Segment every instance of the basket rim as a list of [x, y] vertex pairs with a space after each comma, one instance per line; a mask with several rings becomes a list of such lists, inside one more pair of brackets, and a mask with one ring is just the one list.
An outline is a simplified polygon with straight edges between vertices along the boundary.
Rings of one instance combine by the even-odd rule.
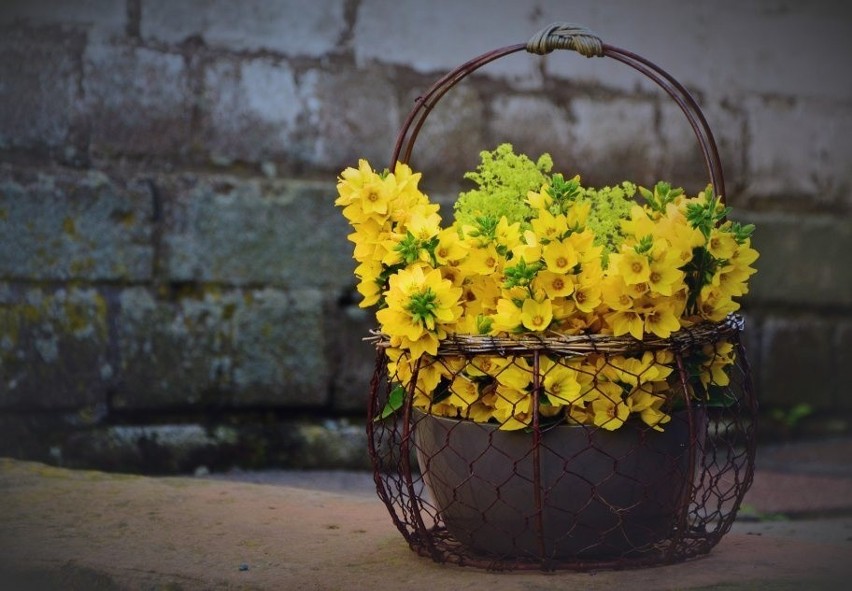
[[[629, 335], [616, 336], [598, 333], [567, 335], [551, 331], [542, 334], [528, 333], [512, 336], [453, 334], [439, 341], [436, 357], [447, 356], [494, 355], [502, 356], [532, 354], [537, 351], [565, 356], [583, 356], [591, 353], [620, 354], [638, 353], [650, 350], [670, 350], [674, 352], [682, 352], [698, 346], [715, 343], [725, 338], [736, 337], [744, 328], [744, 318], [737, 314], [729, 314], [724, 321], [716, 322], [703, 322], [690, 327], [684, 327], [665, 338], [655, 337], [640, 341]], [[386, 349], [392, 347], [390, 337], [377, 329], [364, 339], [373, 342], [377, 348]]]

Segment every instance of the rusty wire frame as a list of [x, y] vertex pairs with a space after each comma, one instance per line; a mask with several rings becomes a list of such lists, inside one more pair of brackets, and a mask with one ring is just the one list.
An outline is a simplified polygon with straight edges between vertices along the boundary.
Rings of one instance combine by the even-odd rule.
[[[600, 427], [549, 423], [539, 412], [541, 395], [547, 395], [540, 361], [546, 357], [561, 363], [590, 354], [566, 353], [556, 337], [554, 350], [544, 338], [528, 351], [514, 350], [512, 357], [524, 357], [532, 369], [532, 417], [527, 429], [507, 433], [466, 419], [438, 419], [414, 407], [418, 372], [407, 381], [404, 405], [384, 420], [381, 415], [400, 378], [389, 374], [385, 343], [378, 341], [376, 365], [371, 387], [368, 441], [378, 493], [397, 527], [414, 551], [433, 560], [494, 570], [631, 568], [672, 563], [707, 553], [729, 530], [753, 478], [757, 404], [750, 380], [750, 371], [737, 327], [720, 323], [658, 343], [654, 351], [671, 353], [673, 376], [669, 393], [672, 419], [660, 434], [631, 416], [620, 429], [610, 432]], [[689, 386], [694, 379], [685, 360], [704, 345], [714, 347], [727, 342], [735, 347], [735, 362], [726, 368], [729, 384], [712, 384], [726, 404], [710, 407]], [[476, 344], [445, 343], [430, 363], [446, 364], [459, 374], [486, 355], [507, 355], [505, 349], [486, 338]], [[611, 347], [597, 354], [608, 360], [626, 350]], [[590, 347], [600, 342], [600, 338], [586, 338]], [[506, 525], [507, 514], [518, 525]], [[475, 430], [473, 439], [462, 430]], [[530, 501], [519, 500], [520, 490]]]
[[[729, 530], [753, 477], [757, 405], [746, 355], [740, 339], [741, 322], [726, 322], [683, 329], [669, 338], [642, 341], [605, 335], [531, 335], [509, 338], [457, 335], [442, 341], [437, 354], [426, 363], [451, 363], [459, 373], [486, 354], [524, 360], [531, 373], [532, 416], [526, 430], [509, 432], [461, 418], [450, 423], [414, 407], [419, 364], [408, 381], [388, 372], [387, 343], [379, 333], [371, 336], [377, 354], [369, 401], [367, 434], [377, 491], [397, 528], [414, 551], [436, 561], [496, 570], [632, 568], [677, 562], [709, 552]], [[614, 354], [637, 355], [649, 351], [658, 356], [668, 351], [673, 378], [666, 396], [672, 419], [664, 428], [663, 444], [660, 434], [633, 417], [615, 432], [588, 425], [555, 425], [540, 414], [540, 400], [549, 393], [543, 385], [542, 359], [557, 364], [595, 354], [608, 363]], [[539, 34], [542, 50], [533, 50], [530, 43], [512, 45], [488, 52], [465, 63], [445, 75], [416, 100], [397, 137], [390, 165], [410, 160], [416, 139], [431, 110], [451, 88], [486, 64], [522, 50], [544, 54], [556, 49], [573, 49], [592, 58], [580, 45], [594, 45], [593, 56], [614, 58], [653, 80], [680, 107], [694, 132], [714, 191], [724, 200], [724, 177], [716, 144], [707, 121], [690, 93], [672, 76], [642, 56], [604, 43], [587, 31], [560, 23]], [[725, 369], [728, 383], [711, 384], [727, 403], [713, 407], [694, 394], [688, 359], [699, 347], [718, 347], [721, 342], [734, 345], [734, 362]], [[389, 398], [400, 383], [406, 392], [403, 405], [385, 417]], [[492, 481], [480, 472], [480, 463], [509, 469]], [[623, 501], [617, 489], [625, 487], [642, 490], [637, 502]], [[648, 450], [662, 468], [636, 462]], [[501, 520], [506, 512], [517, 514], [520, 525], [507, 525]], [[567, 509], [556, 506], [560, 498], [576, 497]], [[628, 440], [614, 451], [607, 449], [620, 435]], [[638, 473], [622, 474], [636, 463]], [[645, 474], [654, 474], [654, 482], [643, 480]], [[484, 496], [486, 507], [473, 506]], [[561, 436], [569, 443], [550, 443]], [[642, 513], [652, 500], [653, 512]], [[473, 437], [461, 434], [473, 426]], [[590, 465], [592, 476], [580, 473]]]

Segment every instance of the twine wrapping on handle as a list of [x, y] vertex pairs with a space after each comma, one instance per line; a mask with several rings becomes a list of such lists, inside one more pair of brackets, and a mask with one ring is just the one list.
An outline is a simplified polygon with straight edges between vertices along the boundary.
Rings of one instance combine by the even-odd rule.
[[573, 50], [586, 57], [604, 57], [602, 40], [594, 33], [582, 25], [566, 22], [556, 22], [549, 25], [531, 37], [526, 46], [526, 50], [531, 53], [542, 55], [549, 53], [557, 49], [566, 49]]

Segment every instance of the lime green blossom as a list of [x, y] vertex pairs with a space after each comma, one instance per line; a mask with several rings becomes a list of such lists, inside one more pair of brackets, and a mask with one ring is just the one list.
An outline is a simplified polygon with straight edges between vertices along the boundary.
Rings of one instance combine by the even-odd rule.
[[495, 223], [505, 216], [510, 224], [517, 222], [526, 223], [531, 212], [525, 201], [528, 192], [538, 190], [548, 181], [547, 173], [551, 170], [553, 163], [550, 155], [544, 154], [535, 162], [526, 156], [514, 154], [512, 144], [504, 143], [492, 151], [481, 151], [480, 156], [482, 161], [476, 170], [465, 174], [465, 178], [474, 182], [479, 188], [461, 193], [455, 205], [455, 218], [460, 227], [466, 225], [481, 226], [484, 218], [493, 219]]

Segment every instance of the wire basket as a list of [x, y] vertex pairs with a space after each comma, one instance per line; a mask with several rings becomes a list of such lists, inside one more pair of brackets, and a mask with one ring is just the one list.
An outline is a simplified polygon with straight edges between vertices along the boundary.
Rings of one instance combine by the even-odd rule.
[[[414, 551], [433, 560], [496, 570], [626, 568], [672, 563], [708, 552], [730, 528], [753, 477], [757, 404], [741, 339], [742, 319], [731, 314], [725, 322], [700, 324], [663, 338], [638, 340], [601, 334], [566, 335], [552, 334], [505, 337], [452, 335], [440, 343], [437, 353], [407, 365], [388, 357], [389, 342], [378, 332], [372, 338], [377, 354], [369, 401], [368, 442], [378, 493], [400, 532]], [[582, 27], [557, 22], [527, 42], [494, 50], [463, 64], [440, 79], [419, 99], [404, 123], [395, 145], [392, 163], [408, 161], [418, 133], [432, 108], [450, 88], [489, 62], [522, 50], [542, 54], [561, 48], [621, 61], [653, 80], [680, 106], [696, 135], [713, 187], [724, 196], [722, 167], [712, 134], [694, 99], [675, 79], [642, 57], [603, 43]], [[554, 420], [546, 403], [567, 380], [597, 397], [616, 383], [651, 395], [660, 402], [648, 410], [666, 415], [665, 426], [621, 416], [619, 429]], [[451, 384], [461, 378], [475, 382], [477, 395], [493, 406], [513, 405], [511, 415], [524, 421], [510, 430], [493, 423], [442, 416], [441, 398], [452, 395]], [[500, 386], [509, 380], [524, 382], [528, 400], [508, 400]], [[713, 391], [712, 397], [695, 394]]]

